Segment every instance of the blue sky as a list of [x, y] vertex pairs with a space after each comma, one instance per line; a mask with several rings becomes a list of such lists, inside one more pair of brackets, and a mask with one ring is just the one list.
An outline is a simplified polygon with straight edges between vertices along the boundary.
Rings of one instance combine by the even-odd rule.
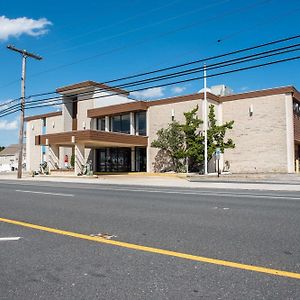
[[[27, 95], [54, 90], [58, 87], [86, 80], [104, 82], [111, 79], [186, 62], [285, 37], [300, 34], [299, 16], [300, 12], [300, 3], [296, 0], [283, 1], [279, 0], [242, 1], [238, 0], [178, 0], [156, 1], [127, 0], [121, 1], [42, 1], [29, 1], [24, 2], [2, 1], [0, 7], [0, 103], [20, 96], [20, 84], [21, 58], [16, 54], [6, 49], [6, 44], [13, 44], [17, 47], [40, 54], [44, 58], [42, 61], [28, 60], [27, 71]], [[300, 78], [299, 73], [300, 61], [294, 61], [269, 67], [212, 78], [208, 80], [208, 86], [225, 83], [236, 92], [240, 92], [287, 85], [293, 85], [300, 89]], [[200, 79], [194, 82], [146, 92], [147, 97], [159, 98], [195, 92], [204, 86]], [[18, 114], [0, 119], [0, 145], [6, 145], [17, 142], [17, 132]], [[55, 109], [53, 108], [27, 111], [30, 115]], [[290, 55], [300, 55], [296, 52]]]

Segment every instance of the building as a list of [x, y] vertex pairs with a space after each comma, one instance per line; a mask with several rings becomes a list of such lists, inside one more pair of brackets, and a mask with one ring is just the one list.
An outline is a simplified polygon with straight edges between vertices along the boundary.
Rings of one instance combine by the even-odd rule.
[[[150, 146], [160, 128], [164, 128], [174, 119], [184, 121], [183, 113], [189, 111], [199, 105], [198, 114], [202, 118], [203, 92], [188, 95], [150, 101], [139, 101], [130, 98], [127, 91], [91, 81], [87, 81], [56, 89], [62, 96], [63, 102], [61, 111], [26, 118], [27, 124], [27, 136], [26, 140], [27, 158], [27, 171], [36, 170], [42, 161], [47, 161], [51, 169], [64, 168], [73, 155], [75, 159], [75, 174], [80, 173], [83, 165], [90, 161], [95, 172], [153, 172], [159, 170], [158, 157], [158, 150]], [[228, 150], [221, 157], [221, 169], [226, 163], [232, 173], [243, 173], [276, 172], [291, 173], [295, 172], [295, 161], [300, 157], [300, 94], [294, 87], [290, 86], [237, 94], [229, 94], [227, 89], [219, 86], [211, 89], [211, 92], [207, 92], [208, 103], [214, 105], [217, 118], [219, 124], [231, 120], [235, 121], [234, 128], [229, 132], [227, 137], [233, 139], [237, 148]], [[221, 91], [214, 94], [212, 91]]]
[[[18, 169], [18, 164], [19, 146], [16, 144], [12, 144], [14, 145], [10, 145], [0, 152], [0, 172], [14, 171]], [[26, 161], [25, 144], [24, 146], [23, 155], [23, 164], [25, 167]]]

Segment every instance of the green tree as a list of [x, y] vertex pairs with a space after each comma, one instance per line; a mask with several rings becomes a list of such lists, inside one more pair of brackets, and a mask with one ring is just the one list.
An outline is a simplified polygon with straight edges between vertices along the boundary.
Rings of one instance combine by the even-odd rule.
[[184, 134], [185, 140], [185, 151], [184, 155], [188, 160], [189, 170], [192, 171], [198, 170], [203, 162], [204, 158], [204, 138], [200, 130], [200, 126], [203, 122], [197, 115], [198, 105], [189, 112], [184, 113], [185, 119], [185, 123], [180, 126]]
[[157, 148], [164, 152], [165, 156], [169, 157], [171, 161], [171, 169], [176, 172], [180, 172], [183, 168], [183, 163], [182, 159], [185, 157], [184, 152], [185, 154], [184, 145], [185, 140], [184, 138], [184, 134], [181, 129], [180, 124], [176, 121], [171, 122], [166, 129], [161, 129], [157, 131], [157, 139], [152, 142], [151, 145], [152, 147]]
[[4, 146], [0, 146], [0, 152], [6, 148]]
[[224, 153], [225, 149], [235, 148], [235, 145], [232, 139], [227, 139], [225, 142], [225, 135], [227, 131], [233, 128], [234, 121], [233, 120], [225, 123], [221, 125], [217, 125], [217, 119], [216, 121], [214, 106], [210, 104], [209, 109], [209, 113], [208, 117], [209, 123], [209, 127], [207, 131], [208, 154], [208, 160], [210, 160], [213, 156], [216, 150], [216, 148], [220, 148], [221, 152]]
[[[158, 139], [152, 142], [151, 146], [160, 149], [162, 152], [159, 157], [163, 162], [168, 156], [171, 160], [172, 170], [177, 172], [185, 170], [184, 160], [188, 159], [189, 171], [198, 172], [203, 168], [204, 162], [204, 137], [202, 127], [203, 121], [197, 116], [198, 108], [198, 104], [195, 108], [188, 112], [184, 113], [185, 119], [185, 123], [181, 124], [176, 121], [171, 122], [166, 129], [160, 129], [157, 133]], [[233, 128], [234, 121], [229, 121], [222, 125], [217, 125], [217, 121], [215, 115], [214, 106], [210, 104], [208, 118], [209, 122], [209, 126], [207, 133], [208, 161], [212, 158], [217, 148], [220, 148], [221, 152], [224, 153], [225, 149], [233, 148], [236, 146], [231, 139], [225, 140], [225, 135], [227, 131]]]

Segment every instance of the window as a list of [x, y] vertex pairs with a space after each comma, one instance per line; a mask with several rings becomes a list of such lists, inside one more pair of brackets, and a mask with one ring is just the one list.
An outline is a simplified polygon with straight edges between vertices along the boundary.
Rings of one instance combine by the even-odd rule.
[[146, 134], [146, 112], [144, 111], [139, 112], [135, 113], [135, 131], [137, 135], [141, 135], [145, 136]]
[[98, 118], [97, 121], [97, 130], [105, 131], [105, 118]]
[[111, 117], [111, 131], [116, 132], [118, 132], [130, 134], [130, 114], [123, 114], [125, 115], [120, 115]]

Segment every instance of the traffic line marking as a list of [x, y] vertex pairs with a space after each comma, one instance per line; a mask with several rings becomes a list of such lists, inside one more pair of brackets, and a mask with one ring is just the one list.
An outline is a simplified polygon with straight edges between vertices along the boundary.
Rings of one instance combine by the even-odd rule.
[[97, 242], [98, 243], [107, 244], [124, 248], [146, 252], [151, 253], [159, 254], [169, 256], [200, 262], [244, 270], [262, 273], [279, 276], [296, 279], [300, 279], [300, 273], [297, 273], [286, 271], [258, 266], [250, 265], [223, 260], [194, 255], [178, 252], [145, 246], [118, 241], [113, 240], [109, 240], [99, 237], [95, 237], [83, 234], [62, 230], [43, 226], [15, 220], [3, 218], [0, 218], [0, 222], [7, 223], [38, 230], [81, 239]]
[[38, 194], [50, 195], [59, 196], [74, 197], [74, 195], [72, 194], [57, 193], [45, 192], [34, 191], [24, 190], [14, 190], [17, 192], [29, 193]]
[[0, 237], [0, 241], [15, 241], [20, 239], [22, 237], [2, 237], [1, 239]]

